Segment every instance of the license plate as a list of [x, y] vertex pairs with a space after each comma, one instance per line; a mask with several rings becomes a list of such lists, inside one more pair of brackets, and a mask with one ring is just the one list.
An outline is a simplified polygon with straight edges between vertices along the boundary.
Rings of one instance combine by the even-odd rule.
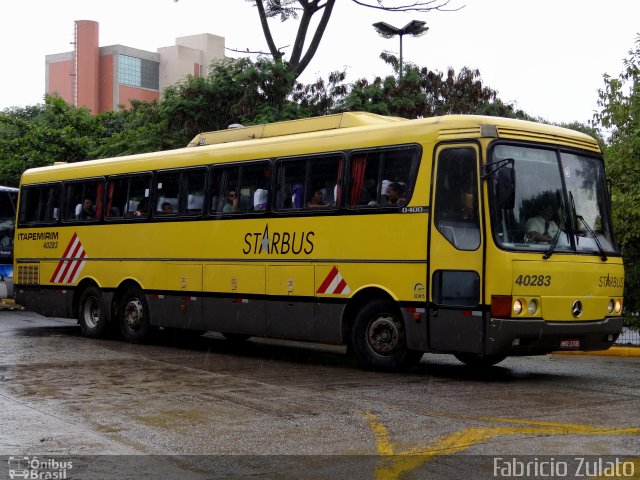
[[580, 348], [580, 340], [578, 339], [564, 339], [566, 340], [561, 340], [560, 345], [560, 350], [579, 350]]

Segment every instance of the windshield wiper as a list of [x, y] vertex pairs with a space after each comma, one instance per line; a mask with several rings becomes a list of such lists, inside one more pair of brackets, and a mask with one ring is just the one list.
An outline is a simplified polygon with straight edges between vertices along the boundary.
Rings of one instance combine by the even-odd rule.
[[586, 228], [593, 238], [599, 250], [602, 262], [603, 261], [607, 261], [608, 258], [604, 250], [595, 233], [585, 220], [581, 215], [576, 215], [576, 219], [577, 218], [582, 221], [582, 222]]
[[549, 248], [545, 253], [543, 256], [543, 259], [547, 259], [550, 258], [554, 251], [559, 239], [559, 237], [562, 232], [562, 230], [558, 228], [558, 230], [551, 243]]
[[[562, 229], [558, 228], [558, 229], [549, 247], [543, 256], [543, 260], [549, 259], [554, 252], [558, 242], [561, 232], [562, 234]], [[562, 217], [565, 230], [567, 226], [566, 216], [564, 212], [564, 208], [562, 208]], [[556, 191], [559, 200], [560, 191]], [[573, 206], [573, 199], [571, 195], [571, 202]]]

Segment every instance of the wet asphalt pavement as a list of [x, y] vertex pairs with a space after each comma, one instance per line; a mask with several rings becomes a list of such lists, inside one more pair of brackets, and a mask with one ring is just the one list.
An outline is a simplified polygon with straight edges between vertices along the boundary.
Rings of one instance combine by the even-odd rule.
[[67, 478], [422, 478], [456, 478], [462, 467], [475, 473], [470, 478], [495, 478], [496, 456], [614, 456], [626, 461], [640, 454], [640, 358], [553, 355], [510, 359], [485, 371], [472, 370], [448, 355], [424, 355], [420, 365], [408, 373], [395, 374], [365, 371], [339, 347], [262, 340], [234, 343], [212, 333], [197, 338], [161, 336], [153, 345], [131, 345], [116, 339], [98, 340], [83, 338], [73, 320], [48, 319], [27, 311], [1, 311], [0, 320], [0, 479], [9, 477], [12, 461], [14, 477], [33, 457], [75, 460], [75, 469], [66, 470]]

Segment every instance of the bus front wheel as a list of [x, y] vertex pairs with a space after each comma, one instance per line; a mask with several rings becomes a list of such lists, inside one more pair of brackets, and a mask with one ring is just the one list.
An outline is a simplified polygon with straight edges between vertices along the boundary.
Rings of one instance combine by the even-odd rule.
[[119, 309], [119, 322], [121, 334], [125, 340], [131, 343], [140, 343], [147, 339], [151, 333], [152, 329], [150, 324], [149, 311], [143, 291], [135, 286], [126, 290], [124, 294], [121, 298]]
[[106, 332], [108, 317], [101, 290], [96, 286], [91, 285], [82, 292], [79, 302], [78, 313], [78, 319], [83, 335], [92, 338], [98, 338], [103, 336]]
[[358, 358], [364, 365], [375, 369], [390, 370], [399, 370], [408, 368], [418, 363], [422, 356], [422, 352], [408, 349], [406, 345], [406, 333], [400, 312], [394, 302], [383, 300], [377, 300], [369, 303], [362, 308], [355, 318], [352, 330], [351, 343], [354, 352]]

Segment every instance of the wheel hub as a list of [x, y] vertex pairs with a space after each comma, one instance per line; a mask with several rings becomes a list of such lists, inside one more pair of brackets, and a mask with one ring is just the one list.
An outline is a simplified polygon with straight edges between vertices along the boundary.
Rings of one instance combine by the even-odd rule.
[[87, 299], [84, 305], [83, 311], [83, 315], [86, 325], [90, 328], [94, 328], [98, 325], [100, 317], [100, 306], [97, 299], [93, 297]]
[[399, 324], [393, 316], [389, 315], [383, 315], [374, 320], [371, 324], [368, 330], [368, 342], [372, 350], [376, 353], [382, 355], [387, 355], [393, 352], [398, 347], [400, 336]]
[[142, 325], [144, 317], [143, 305], [139, 299], [135, 298], [129, 300], [126, 305], [124, 311], [124, 318], [129, 328], [133, 330], [137, 330]]

